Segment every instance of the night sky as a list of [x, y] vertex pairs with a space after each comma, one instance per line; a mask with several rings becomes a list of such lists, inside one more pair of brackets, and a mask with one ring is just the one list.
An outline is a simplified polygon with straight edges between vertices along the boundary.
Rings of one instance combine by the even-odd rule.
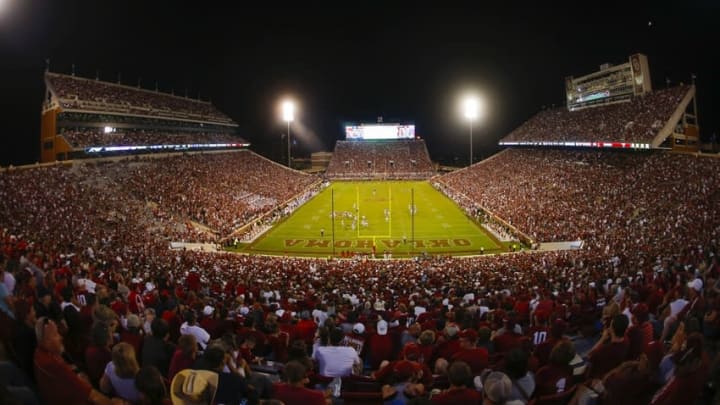
[[255, 2], [251, 9], [245, 2], [227, 2], [234, 7], [210, 6], [216, 2], [126, 1], [0, 0], [1, 165], [31, 163], [38, 159], [39, 129], [45, 59], [50, 58], [51, 71], [69, 73], [74, 63], [76, 75], [117, 82], [119, 72], [123, 83], [154, 89], [157, 81], [160, 90], [209, 99], [239, 124], [238, 134], [253, 142], [253, 149], [270, 158], [279, 158], [280, 136], [286, 129], [276, 110], [281, 98], [290, 95], [301, 104], [291, 133], [299, 138], [299, 154], [332, 149], [335, 140], [343, 138], [342, 125], [347, 122], [374, 122], [379, 115], [387, 122], [415, 123], [417, 134], [425, 139], [433, 159], [447, 163], [467, 161], [468, 127], [457, 108], [462, 94], [469, 89], [484, 96], [488, 105], [487, 117], [474, 127], [476, 146], [484, 158], [496, 150], [496, 141], [546, 106], [563, 105], [565, 75], [581, 76], [596, 70], [603, 63], [623, 64], [631, 53], [642, 52], [648, 55], [654, 88], [665, 87], [666, 77], [674, 84], [689, 83], [692, 72], [697, 75], [701, 135], [706, 139], [720, 128], [717, 112], [720, 105], [720, 1], [706, 1], [670, 6], [597, 3], [604, 9], [579, 9], [581, 2], [559, 9], [506, 7], [477, 2], [462, 6], [422, 8], [412, 3], [380, 2], [352, 2], [353, 6], [311, 6], [305, 1], [286, 6], [279, 2]]

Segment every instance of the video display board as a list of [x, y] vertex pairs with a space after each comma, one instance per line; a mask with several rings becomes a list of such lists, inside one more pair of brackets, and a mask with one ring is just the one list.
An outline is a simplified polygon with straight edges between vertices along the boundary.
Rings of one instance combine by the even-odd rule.
[[383, 124], [370, 124], [372, 125], [348, 126], [345, 127], [346, 137], [347, 140], [371, 140], [394, 139], [415, 139], [415, 125]]

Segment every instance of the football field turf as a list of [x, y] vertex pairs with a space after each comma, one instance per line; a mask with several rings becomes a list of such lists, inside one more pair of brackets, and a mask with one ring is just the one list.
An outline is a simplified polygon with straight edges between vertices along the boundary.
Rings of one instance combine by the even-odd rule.
[[[335, 182], [252, 243], [239, 249], [244, 252], [277, 255], [328, 256], [333, 254], [333, 224], [331, 212], [334, 198], [334, 244], [336, 257], [345, 252], [372, 253], [375, 246], [376, 257], [382, 257], [384, 252], [391, 252], [393, 257], [403, 257], [421, 254], [478, 254], [482, 247], [487, 254], [504, 250], [504, 246], [473, 221], [452, 201], [436, 190], [427, 181], [385, 181], [381, 182]], [[414, 231], [411, 213], [413, 194], [415, 206]]]

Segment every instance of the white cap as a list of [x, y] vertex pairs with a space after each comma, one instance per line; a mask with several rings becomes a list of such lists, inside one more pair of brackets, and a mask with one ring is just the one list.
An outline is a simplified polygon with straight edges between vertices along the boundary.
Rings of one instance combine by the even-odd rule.
[[698, 292], [702, 290], [703, 286], [703, 284], [702, 280], [698, 279], [695, 279], [687, 283], [688, 287], [692, 288]]
[[360, 323], [357, 323], [353, 325], [352, 331], [357, 334], [362, 334], [365, 332], [365, 328], [364, 324]]
[[208, 305], [206, 306], [205, 306], [203, 310], [203, 314], [206, 316], [208, 316], [212, 315], [215, 309], [214, 308], [214, 307]]
[[377, 331], [378, 335], [386, 335], [388, 331], [388, 323], [384, 320], [379, 320], [377, 324]]

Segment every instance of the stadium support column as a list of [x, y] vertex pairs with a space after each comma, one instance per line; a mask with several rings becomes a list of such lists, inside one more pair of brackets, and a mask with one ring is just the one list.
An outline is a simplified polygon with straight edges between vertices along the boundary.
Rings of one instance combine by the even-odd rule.
[[290, 129], [290, 122], [288, 119], [287, 123], [287, 127], [288, 147], [288, 167], [291, 168], [291, 148]]
[[333, 258], [335, 255], [335, 221], [334, 200], [334, 188], [331, 188], [331, 214], [332, 242], [332, 252]]

